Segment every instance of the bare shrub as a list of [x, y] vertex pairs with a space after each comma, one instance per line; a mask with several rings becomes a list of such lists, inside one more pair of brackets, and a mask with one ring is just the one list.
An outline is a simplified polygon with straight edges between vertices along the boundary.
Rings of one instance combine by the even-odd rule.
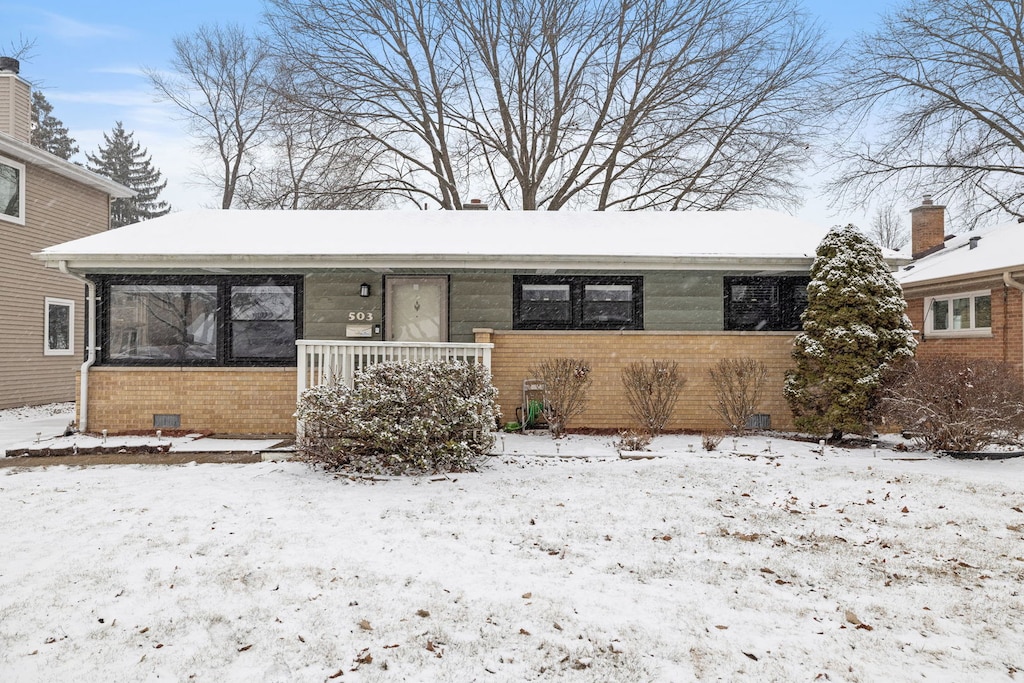
[[763, 362], [748, 358], [740, 359], [723, 359], [708, 371], [714, 388], [717, 401], [713, 408], [731, 430], [738, 433], [744, 430], [750, 417], [755, 414], [766, 384], [768, 375], [767, 368]]
[[342, 384], [321, 385], [305, 391], [300, 398], [296, 415], [303, 425], [303, 434], [296, 446], [300, 458], [328, 469], [388, 474], [466, 470], [474, 469], [476, 460], [492, 446], [497, 407], [490, 372], [481, 365], [444, 361], [400, 361], [373, 365], [356, 374], [355, 388], [350, 389]]
[[622, 370], [622, 378], [631, 414], [643, 431], [652, 436], [661, 432], [670, 418], [686, 380], [679, 370], [677, 363], [673, 361], [653, 360], [648, 363], [640, 361], [631, 363]]
[[545, 360], [531, 370], [534, 376], [543, 381], [545, 385], [543, 412], [553, 438], [561, 438], [573, 418], [582, 412], [586, 405], [588, 392], [592, 382], [590, 375], [591, 369], [588, 361], [572, 358], [558, 358]]
[[633, 431], [620, 432], [616, 441], [615, 446], [617, 450], [634, 452], [639, 451], [646, 451], [652, 440], [652, 435], [645, 433], [640, 433]]
[[704, 432], [701, 436], [703, 449], [708, 452], [715, 451], [722, 440], [724, 436], [720, 433], [714, 432]]
[[1024, 429], [1024, 387], [1017, 371], [1007, 364], [988, 360], [969, 360], [948, 358], [909, 361], [892, 372], [886, 381], [880, 407], [884, 418], [893, 421], [916, 436], [926, 449], [936, 451], [978, 451], [1004, 436], [1018, 437]]

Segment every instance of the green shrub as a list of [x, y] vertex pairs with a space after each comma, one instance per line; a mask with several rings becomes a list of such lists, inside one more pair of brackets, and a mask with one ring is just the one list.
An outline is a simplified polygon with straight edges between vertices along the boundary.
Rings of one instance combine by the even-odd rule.
[[297, 446], [301, 459], [330, 469], [388, 474], [472, 470], [477, 459], [491, 448], [498, 410], [495, 402], [496, 392], [487, 369], [477, 364], [443, 361], [377, 363], [356, 374], [354, 389], [337, 384], [318, 386], [305, 391], [300, 398], [296, 415], [304, 427]]

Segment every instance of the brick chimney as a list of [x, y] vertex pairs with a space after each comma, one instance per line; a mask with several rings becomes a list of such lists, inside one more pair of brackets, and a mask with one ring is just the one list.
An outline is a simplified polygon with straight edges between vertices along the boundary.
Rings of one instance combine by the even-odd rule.
[[0, 57], [0, 133], [6, 134], [20, 141], [27, 143], [31, 143], [31, 92], [29, 84], [19, 77], [20, 64], [17, 59], [6, 57]]
[[944, 247], [945, 237], [944, 214], [945, 206], [934, 204], [930, 195], [926, 194], [923, 198], [920, 206], [911, 209], [911, 240], [912, 258], [916, 259], [936, 251]]
[[489, 208], [487, 204], [482, 202], [482, 200], [478, 199], [471, 199], [469, 204], [462, 204], [462, 210], [481, 210], [485, 211]]

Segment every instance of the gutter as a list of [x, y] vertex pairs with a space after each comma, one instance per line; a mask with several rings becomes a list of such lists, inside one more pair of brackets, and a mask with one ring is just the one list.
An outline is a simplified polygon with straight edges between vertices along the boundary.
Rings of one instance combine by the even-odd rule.
[[94, 282], [85, 277], [69, 271], [65, 260], [60, 260], [57, 267], [62, 272], [84, 283], [87, 288], [88, 332], [87, 357], [80, 367], [80, 389], [78, 430], [82, 433], [86, 432], [88, 421], [88, 386], [89, 369], [95, 364], [96, 358], [96, 287]]
[[[1003, 281], [1005, 285], [1016, 289], [1022, 292], [1022, 302], [1024, 302], [1024, 283], [1014, 280], [1010, 271], [1003, 271]], [[1024, 349], [1024, 336], [1022, 336], [1022, 349]]]

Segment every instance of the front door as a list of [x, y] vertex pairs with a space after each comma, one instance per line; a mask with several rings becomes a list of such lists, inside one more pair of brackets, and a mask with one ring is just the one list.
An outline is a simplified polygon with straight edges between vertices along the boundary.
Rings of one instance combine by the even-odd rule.
[[440, 342], [448, 341], [448, 282], [446, 276], [387, 276], [385, 280], [385, 315], [386, 337], [388, 341]]

